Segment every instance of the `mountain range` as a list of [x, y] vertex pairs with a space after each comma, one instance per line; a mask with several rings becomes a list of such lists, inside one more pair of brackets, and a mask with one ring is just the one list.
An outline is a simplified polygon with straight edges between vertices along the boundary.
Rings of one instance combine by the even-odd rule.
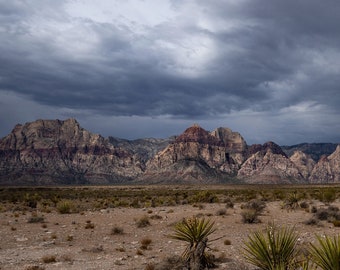
[[91, 133], [80, 126], [74, 118], [66, 120], [39, 120], [21, 125], [16, 125], [10, 134], [0, 139], [0, 185], [47, 185], [110, 184], [131, 184], [184, 183], [253, 183], [276, 184], [291, 183], [340, 183], [340, 145], [328, 143], [309, 144], [305, 143], [292, 146], [280, 146], [271, 141], [261, 144], [248, 145], [240, 134], [224, 127], [220, 127], [210, 132], [196, 124], [186, 129], [182, 134], [165, 139], [156, 139], [152, 138], [133, 140], [129, 140], [112, 137], [105, 138], [100, 135]]

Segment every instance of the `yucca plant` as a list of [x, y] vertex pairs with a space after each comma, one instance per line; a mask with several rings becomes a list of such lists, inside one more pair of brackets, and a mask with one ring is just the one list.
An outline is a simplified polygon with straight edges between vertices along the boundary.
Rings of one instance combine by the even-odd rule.
[[269, 224], [265, 232], [258, 231], [253, 233], [248, 236], [248, 241], [245, 241], [244, 254], [246, 260], [250, 263], [258, 267], [263, 270], [282, 270], [295, 269], [298, 252], [296, 247], [298, 236], [295, 232], [293, 226], [292, 228], [284, 227], [279, 228]]
[[212, 234], [216, 229], [213, 222], [209, 219], [200, 219], [196, 217], [184, 219], [180, 222], [176, 224], [174, 228], [174, 233], [169, 237], [182, 241], [187, 242], [188, 244], [183, 254], [183, 256], [187, 263], [188, 269], [192, 270], [196, 270], [205, 269], [210, 263], [205, 253], [206, 248], [208, 243], [208, 236]]
[[310, 252], [312, 257], [311, 258], [314, 263], [324, 270], [340, 270], [340, 235], [332, 237], [328, 236], [322, 237], [317, 235], [318, 245], [311, 244]]

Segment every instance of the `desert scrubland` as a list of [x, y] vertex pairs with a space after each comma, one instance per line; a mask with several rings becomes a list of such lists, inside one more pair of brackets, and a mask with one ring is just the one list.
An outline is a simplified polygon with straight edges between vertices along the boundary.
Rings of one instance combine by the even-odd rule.
[[0, 187], [0, 269], [120, 269], [127, 270], [138, 269], [142, 270], [159, 269], [183, 269], [181, 256], [186, 247], [186, 243], [169, 237], [174, 233], [174, 226], [186, 218], [196, 217], [214, 222], [215, 231], [209, 236], [209, 244], [206, 251], [218, 269], [257, 269], [245, 260], [244, 247], [249, 235], [256, 231], [263, 231], [270, 225], [292, 227], [298, 235], [297, 247], [307, 253], [311, 243], [317, 244], [316, 236], [334, 236], [339, 234], [340, 212], [340, 187], [320, 185], [278, 186], [260, 185], [230, 186], [178, 186], [131, 186], [19, 187]]

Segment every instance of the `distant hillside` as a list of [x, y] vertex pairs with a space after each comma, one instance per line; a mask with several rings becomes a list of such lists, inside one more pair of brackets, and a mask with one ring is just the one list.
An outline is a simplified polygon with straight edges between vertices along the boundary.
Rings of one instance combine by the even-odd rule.
[[331, 154], [336, 150], [337, 146], [337, 144], [329, 143], [303, 143], [299, 144], [290, 146], [281, 146], [282, 149], [289, 157], [293, 155], [295, 151], [299, 151], [304, 152], [304, 153], [309, 155], [315, 162], [319, 161], [322, 156], [325, 155], [327, 156]]
[[0, 140], [0, 185], [32, 185], [95, 184], [134, 184], [138, 183], [147, 184], [159, 183], [166, 184], [173, 183], [186, 184], [239, 183], [265, 184], [318, 183], [340, 183], [340, 147], [330, 143], [308, 144], [281, 147], [273, 142], [268, 142], [249, 146], [240, 134], [225, 127], [220, 127], [211, 132], [204, 129], [198, 125], [194, 125], [186, 129], [183, 133], [168, 139], [149, 139], [128, 140], [111, 137], [105, 138], [98, 134], [94, 134], [82, 128], [74, 118], [65, 120], [39, 120], [21, 125], [16, 125], [11, 133]]

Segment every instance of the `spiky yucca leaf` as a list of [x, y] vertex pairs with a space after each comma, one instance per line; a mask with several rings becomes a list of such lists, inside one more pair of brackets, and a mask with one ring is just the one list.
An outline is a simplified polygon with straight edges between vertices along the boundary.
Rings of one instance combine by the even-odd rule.
[[328, 236], [322, 237], [317, 235], [317, 239], [319, 244], [318, 246], [311, 244], [311, 248], [310, 250], [314, 263], [318, 265], [321, 269], [326, 270], [340, 270], [340, 235], [332, 237]]
[[183, 241], [188, 243], [188, 245], [183, 253], [183, 257], [186, 259], [189, 259], [192, 248], [198, 247], [199, 243], [205, 241], [209, 235], [216, 231], [216, 228], [214, 228], [214, 223], [209, 219], [207, 220], [203, 218], [201, 219], [194, 217], [192, 218], [184, 219], [180, 222], [175, 225], [174, 230], [174, 234], [170, 235], [171, 238], [178, 240]]
[[268, 226], [265, 233], [258, 231], [253, 233], [248, 236], [248, 240], [245, 244], [244, 251], [244, 255], [247, 261], [263, 270], [286, 270], [290, 268], [294, 264], [297, 253], [296, 245], [298, 237], [293, 228], [277, 228], [273, 225]]
[[170, 235], [172, 238], [190, 243], [190, 244], [194, 244], [199, 242], [206, 238], [216, 230], [214, 227], [214, 222], [213, 222], [209, 219], [207, 220], [203, 218], [199, 219], [195, 217], [187, 219], [185, 219], [183, 221], [176, 224], [174, 230], [174, 234]]

